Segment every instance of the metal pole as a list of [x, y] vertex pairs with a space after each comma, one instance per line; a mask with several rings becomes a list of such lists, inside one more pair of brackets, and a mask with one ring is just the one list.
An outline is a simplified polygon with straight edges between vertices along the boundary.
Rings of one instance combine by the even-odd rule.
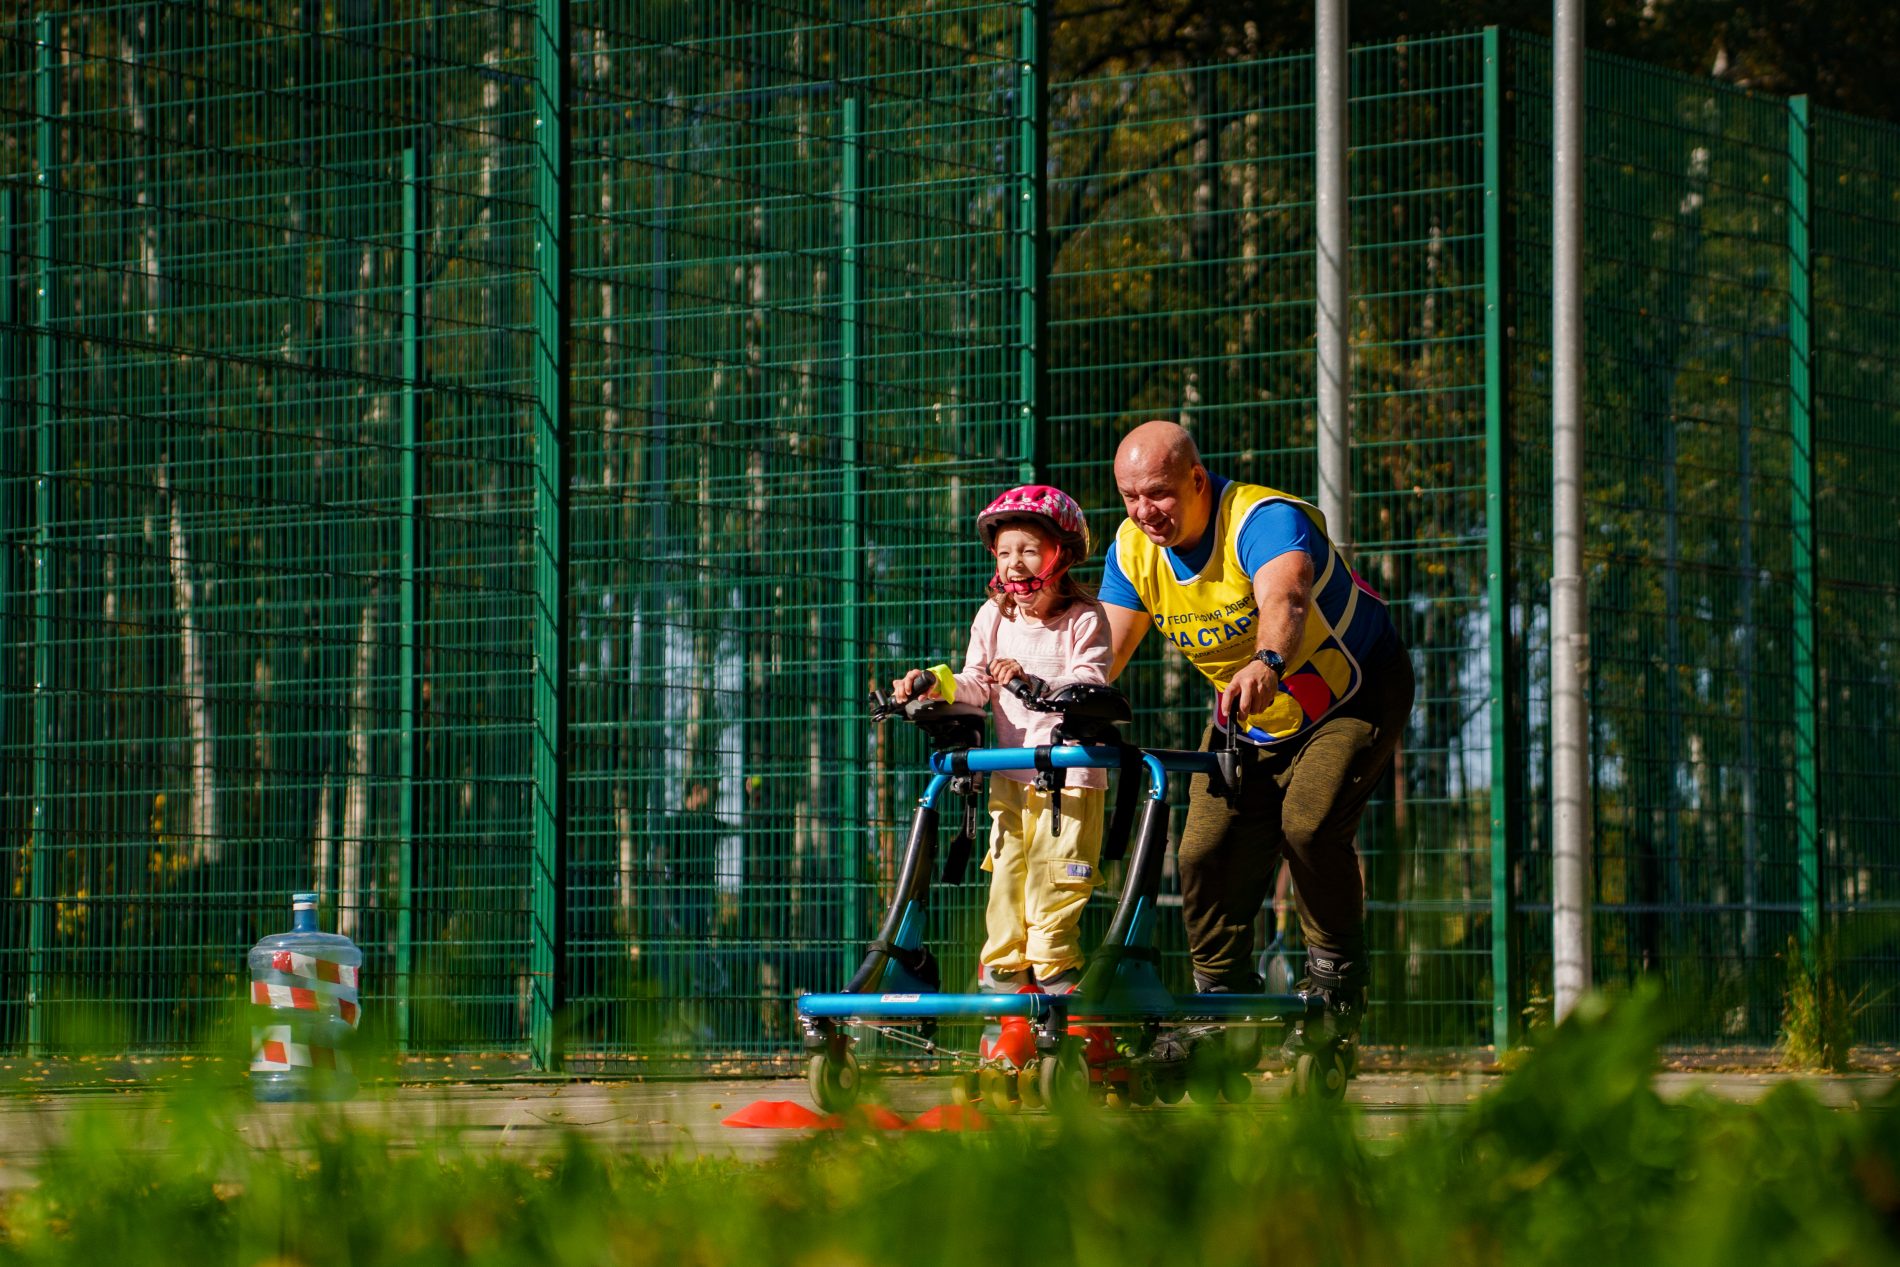
[[844, 949], [848, 961], [860, 953], [864, 808], [865, 724], [859, 708], [866, 678], [861, 617], [863, 594], [863, 559], [859, 416], [860, 331], [859, 320], [860, 259], [861, 105], [856, 95], [843, 101], [840, 303], [840, 419], [843, 490], [843, 583], [841, 619], [842, 669], [841, 796], [842, 877], [844, 884]]
[[420, 710], [418, 663], [419, 596], [417, 574], [421, 551], [419, 514], [420, 486], [419, 447], [421, 443], [419, 387], [420, 367], [419, 329], [421, 212], [417, 150], [409, 147], [402, 155], [401, 370], [400, 418], [402, 434], [400, 543], [400, 617], [402, 636], [399, 657], [398, 909], [396, 959], [397, 1043], [407, 1051], [413, 1039], [411, 1005], [413, 991], [415, 911], [417, 728]]
[[1793, 577], [1794, 804], [1801, 918], [1799, 934], [1804, 963], [1814, 968], [1822, 914], [1818, 780], [1818, 660], [1815, 633], [1816, 599], [1814, 497], [1816, 483], [1812, 401], [1812, 342], [1810, 202], [1810, 103], [1804, 95], [1789, 100], [1788, 151], [1790, 286], [1789, 306]]
[[1046, 405], [1046, 360], [1044, 356], [1043, 297], [1045, 293], [1046, 233], [1044, 217], [1047, 162], [1046, 77], [1042, 72], [1044, 43], [1043, 12], [1046, 6], [1039, 0], [1023, 0], [1020, 11], [1018, 88], [1016, 101], [1017, 143], [1017, 219], [1018, 277], [1019, 479], [1025, 483], [1036, 482], [1042, 462], [1039, 448]]
[[52, 486], [55, 452], [57, 350], [53, 328], [57, 279], [54, 265], [56, 164], [53, 21], [42, 14], [37, 23], [36, 77], [38, 222], [36, 248], [38, 271], [35, 312], [36, 337], [34, 490], [32, 690], [33, 694], [30, 885], [27, 1046], [30, 1054], [42, 1050], [47, 1040], [47, 952], [55, 887], [52, 860], [57, 855], [49, 840], [54, 711], [51, 679], [55, 580], [51, 546], [55, 499]]
[[533, 634], [533, 837], [530, 1044], [535, 1069], [559, 1070], [563, 1059], [555, 1020], [564, 1000], [567, 729], [565, 620], [569, 587], [568, 509], [570, 488], [568, 419], [569, 313], [567, 253], [569, 245], [568, 82], [570, 35], [566, 0], [536, 0], [534, 31], [534, 292], [534, 565], [536, 600]]
[[1551, 587], [1551, 752], [1554, 988], [1554, 1017], [1561, 1022], [1591, 984], [1590, 893], [1587, 813], [1589, 721], [1584, 691], [1588, 623], [1582, 569], [1582, 337], [1583, 94], [1585, 69], [1582, 35], [1583, 0], [1554, 0], [1553, 341], [1553, 549]]
[[1316, 0], [1315, 111], [1317, 278], [1317, 423], [1318, 503], [1333, 541], [1344, 549], [1352, 540], [1349, 396], [1350, 348], [1347, 322], [1350, 284], [1348, 183], [1347, 168], [1348, 124], [1347, 0]]
[[1510, 433], [1507, 416], [1505, 321], [1502, 67], [1498, 29], [1490, 26], [1483, 32], [1484, 305], [1486, 457], [1486, 547], [1490, 736], [1490, 843], [1492, 1022], [1495, 1056], [1502, 1057], [1509, 1048], [1512, 1014], [1510, 950], [1511, 900], [1511, 846], [1516, 820], [1515, 698], [1512, 690], [1509, 565], [1509, 496]]

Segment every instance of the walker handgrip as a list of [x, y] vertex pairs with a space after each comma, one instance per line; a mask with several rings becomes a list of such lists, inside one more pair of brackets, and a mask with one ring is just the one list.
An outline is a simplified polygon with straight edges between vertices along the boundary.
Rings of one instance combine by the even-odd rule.
[[1047, 687], [1044, 680], [1033, 675], [1021, 674], [1007, 683], [1005, 689], [1015, 695], [1025, 703], [1033, 708], [1040, 704]]

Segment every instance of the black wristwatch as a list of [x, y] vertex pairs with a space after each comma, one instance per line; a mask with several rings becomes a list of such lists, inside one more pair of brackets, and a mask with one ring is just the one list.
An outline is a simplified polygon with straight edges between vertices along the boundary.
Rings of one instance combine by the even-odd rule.
[[1283, 657], [1276, 651], [1269, 649], [1264, 649], [1256, 652], [1253, 658], [1267, 667], [1278, 676], [1283, 676], [1285, 662]]

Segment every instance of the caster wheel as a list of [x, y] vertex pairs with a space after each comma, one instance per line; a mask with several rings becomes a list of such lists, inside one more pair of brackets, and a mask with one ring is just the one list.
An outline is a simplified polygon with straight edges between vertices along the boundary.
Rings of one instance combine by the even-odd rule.
[[1000, 1115], [1013, 1115], [1021, 1108], [1016, 1077], [1005, 1069], [987, 1068], [980, 1073], [980, 1086], [981, 1100], [985, 1109]]
[[814, 1103], [822, 1112], [841, 1113], [852, 1107], [857, 1101], [860, 1088], [860, 1077], [857, 1062], [849, 1050], [840, 1048], [827, 1050], [811, 1057], [808, 1070], [808, 1084]]
[[1293, 1088], [1294, 1094], [1317, 1101], [1337, 1102], [1343, 1099], [1347, 1081], [1347, 1074], [1336, 1049], [1327, 1048], [1316, 1052], [1302, 1052], [1295, 1062]]
[[1040, 1086], [1043, 1102], [1055, 1112], [1071, 1112], [1087, 1106], [1091, 1096], [1091, 1084], [1085, 1056], [1085, 1043], [1079, 1038], [1065, 1036], [1056, 1054], [1045, 1056], [1040, 1064]]
[[1128, 1083], [1130, 1099], [1135, 1106], [1148, 1107], [1155, 1103], [1158, 1095], [1155, 1080], [1151, 1074], [1145, 1071], [1133, 1072]]
[[1019, 1070], [1015, 1075], [1018, 1100], [1022, 1107], [1033, 1110], [1047, 1107], [1042, 1093], [1040, 1069], [1038, 1065], [1030, 1064]]
[[956, 1075], [952, 1081], [951, 1098], [954, 1103], [966, 1106], [979, 1099], [982, 1094], [980, 1074], [974, 1071]]
[[1231, 1104], [1239, 1104], [1248, 1101], [1254, 1093], [1254, 1081], [1246, 1072], [1239, 1069], [1230, 1068], [1223, 1076], [1220, 1089], [1221, 1098]]

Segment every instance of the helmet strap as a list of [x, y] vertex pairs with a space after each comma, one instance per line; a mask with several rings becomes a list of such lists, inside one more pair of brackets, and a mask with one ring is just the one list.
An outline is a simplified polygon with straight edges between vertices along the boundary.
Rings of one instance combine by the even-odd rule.
[[1006, 579], [1000, 569], [990, 584], [993, 589], [1015, 596], [1024, 596], [1038, 593], [1068, 568], [1065, 559], [1066, 551], [1058, 544], [1049, 562], [1034, 576], [1018, 580]]

